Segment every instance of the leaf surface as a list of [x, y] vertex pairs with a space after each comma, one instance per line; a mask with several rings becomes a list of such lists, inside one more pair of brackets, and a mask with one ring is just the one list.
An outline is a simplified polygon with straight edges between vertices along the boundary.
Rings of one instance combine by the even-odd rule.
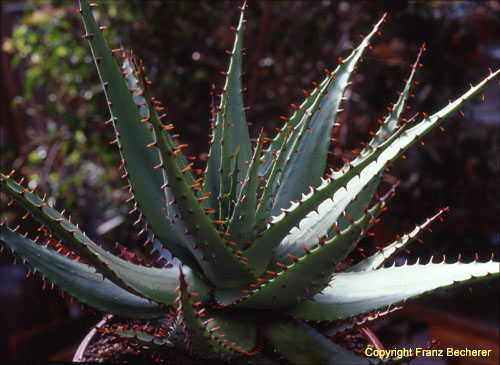
[[499, 276], [500, 262], [490, 261], [486, 263], [473, 262], [468, 264], [462, 263], [447, 264], [438, 263], [407, 265], [360, 272], [345, 272], [337, 274], [323, 292], [316, 295], [312, 299], [284, 311], [288, 314], [297, 318], [309, 320], [326, 321], [343, 319], [400, 304], [409, 299], [432, 293], [438, 290], [483, 279], [491, 279]]
[[49, 248], [36, 243], [11, 230], [4, 225], [0, 225], [0, 240], [25, 261], [43, 277], [82, 303], [101, 311], [131, 318], [157, 318], [163, 316], [163, 312], [158, 305], [131, 293], [121, 288], [107, 279], [103, 279], [100, 275], [96, 275], [95, 269], [60, 254]]

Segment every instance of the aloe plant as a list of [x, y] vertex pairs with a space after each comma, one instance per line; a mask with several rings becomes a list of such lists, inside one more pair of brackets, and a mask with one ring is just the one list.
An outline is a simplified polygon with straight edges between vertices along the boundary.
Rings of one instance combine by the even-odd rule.
[[[492, 259], [488, 262], [420, 263], [386, 267], [386, 263], [415, 239], [443, 210], [399, 239], [353, 265], [346, 265], [349, 255], [377, 221], [395, 187], [384, 196], [377, 195], [378, 186], [387, 167], [426, 134], [478, 93], [491, 80], [498, 77], [500, 70], [490, 73], [484, 80], [432, 115], [416, 115], [409, 121], [402, 118], [423, 45], [399, 98], [371, 140], [353, 161], [347, 161], [339, 171], [325, 171], [331, 136], [341, 109], [345, 90], [360, 58], [385, 19], [385, 15], [352, 53], [340, 62], [294, 111], [273, 139], [266, 138], [262, 130], [254, 147], [246, 123], [241, 83], [245, 3], [241, 8], [230, 64], [218, 103], [212, 105], [212, 136], [206, 168], [199, 179], [171, 132], [172, 128], [160, 102], [153, 97], [143, 64], [122, 49], [109, 49], [92, 13], [93, 5], [81, 0], [80, 6], [88, 40], [105, 92], [120, 154], [129, 189], [135, 202], [133, 209], [154, 250], [172, 253], [183, 264], [159, 268], [141, 263], [126, 252], [128, 260], [112, 254], [93, 241], [69, 218], [49, 205], [46, 200], [13, 179], [14, 172], [0, 176], [0, 188], [39, 222], [48, 239], [57, 236], [64, 248], [41, 244], [39, 237], [32, 240], [4, 223], [0, 227], [1, 242], [43, 278], [82, 303], [104, 312], [135, 319], [158, 319], [158, 329], [154, 334], [118, 327], [115, 332], [126, 338], [162, 349], [176, 348], [195, 358], [266, 361], [259, 354], [265, 344], [274, 347], [283, 358], [293, 363], [369, 363], [368, 359], [350, 352], [332, 341], [332, 337], [366, 324], [369, 320], [390, 312], [406, 301], [444, 288], [498, 276], [500, 264]], [[122, 55], [120, 68], [114, 58], [115, 54]]]

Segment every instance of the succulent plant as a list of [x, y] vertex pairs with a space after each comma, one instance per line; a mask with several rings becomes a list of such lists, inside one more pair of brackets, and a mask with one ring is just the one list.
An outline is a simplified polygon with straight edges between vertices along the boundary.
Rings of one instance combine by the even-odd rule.
[[[478, 94], [488, 81], [498, 77], [499, 69], [438, 112], [406, 120], [402, 117], [424, 45], [420, 50], [403, 90], [376, 133], [354, 160], [348, 161], [337, 171], [325, 172], [332, 132], [337, 123], [345, 90], [360, 58], [384, 20], [385, 15], [362, 40], [359, 46], [332, 71], [325, 70], [327, 75], [295, 110], [273, 140], [266, 138], [262, 130], [253, 148], [246, 122], [241, 80], [243, 55], [244, 3], [235, 35], [230, 64], [218, 104], [213, 94], [211, 141], [206, 170], [194, 172], [192, 161], [182, 153], [183, 144], [178, 144], [160, 102], [151, 96], [150, 83], [143, 66], [122, 48], [110, 50], [92, 14], [93, 5], [81, 0], [80, 5], [88, 40], [103, 85], [111, 116], [108, 123], [113, 125], [129, 189], [135, 203], [132, 211], [153, 249], [168, 257], [169, 252], [182, 263], [160, 268], [142, 263], [123, 247], [121, 258], [112, 254], [93, 241], [66, 216], [49, 205], [46, 200], [13, 179], [13, 172], [0, 178], [1, 191], [12, 198], [41, 223], [40, 231], [53, 243], [56, 236], [60, 243], [43, 245], [3, 223], [0, 232], [1, 243], [47, 281], [80, 302], [101, 311], [128, 318], [161, 320], [155, 334], [118, 327], [115, 332], [127, 338], [160, 348], [176, 348], [198, 358], [252, 361], [258, 358], [264, 344], [274, 347], [281, 356], [292, 363], [368, 363], [373, 361], [350, 352], [331, 340], [333, 336], [364, 325], [368, 321], [391, 311], [406, 300], [456, 285], [496, 277], [499, 272], [499, 262], [447, 262], [384, 267], [387, 262], [410, 243], [435, 219], [441, 216], [445, 209], [372, 255], [352, 264], [347, 260], [384, 210], [395, 186], [383, 197], [376, 194], [383, 174], [390, 164], [469, 99]], [[114, 59], [115, 54], [122, 55], [121, 70]]]

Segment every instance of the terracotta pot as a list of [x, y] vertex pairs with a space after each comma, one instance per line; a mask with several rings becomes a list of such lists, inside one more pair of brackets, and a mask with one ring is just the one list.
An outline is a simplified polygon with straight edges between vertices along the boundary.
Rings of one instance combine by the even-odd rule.
[[92, 329], [85, 337], [77, 349], [73, 357], [73, 362], [83, 362], [84, 353], [88, 346], [94, 339], [98, 334], [98, 329], [102, 328], [103, 326], [113, 318], [114, 315], [108, 314], [96, 325]]

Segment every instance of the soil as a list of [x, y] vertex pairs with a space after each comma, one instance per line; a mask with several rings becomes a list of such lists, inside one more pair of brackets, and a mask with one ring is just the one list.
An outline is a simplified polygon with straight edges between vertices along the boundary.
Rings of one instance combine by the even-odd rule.
[[334, 340], [334, 342], [344, 348], [353, 352], [359, 356], [364, 356], [365, 350], [367, 347], [372, 346], [367, 340], [360, 330], [355, 330], [351, 332], [339, 337]]
[[[112, 333], [112, 325], [119, 321], [112, 321], [113, 324], [105, 324], [99, 331], [95, 337], [95, 340], [90, 343], [84, 353], [83, 361], [88, 362], [107, 362], [120, 363], [137, 362], [141, 363], [156, 362], [179, 363], [186, 364], [195, 363], [191, 359], [176, 351], [165, 347], [162, 351], [154, 347], [150, 347], [121, 337]], [[131, 329], [141, 328], [141, 331], [152, 334], [156, 331], [154, 325], [145, 325], [139, 321], [128, 320], [127, 323]]]
[[[88, 362], [110, 362], [117, 363], [136, 362], [140, 363], [157, 362], [192, 364], [199, 364], [199, 362], [181, 353], [166, 347], [164, 351], [142, 345], [132, 341], [126, 340], [117, 335], [110, 333], [111, 325], [105, 324], [96, 336], [94, 341], [90, 343], [84, 353], [83, 361]], [[352, 351], [362, 357], [367, 346], [372, 346], [367, 340], [360, 330], [355, 330], [343, 335], [335, 338], [334, 342], [346, 349]], [[267, 358], [272, 359], [274, 363], [281, 363], [286, 364], [287, 362], [271, 349], [264, 348], [263, 353]], [[134, 321], [127, 322], [134, 327]], [[153, 331], [153, 327], [151, 327], [151, 332]]]
[[132, 362], [155, 361], [156, 351], [145, 348], [141, 345], [135, 344], [130, 341], [125, 342], [116, 336], [111, 334], [103, 334], [99, 340], [89, 345], [84, 354], [84, 362], [112, 362], [116, 363], [123, 362]]

